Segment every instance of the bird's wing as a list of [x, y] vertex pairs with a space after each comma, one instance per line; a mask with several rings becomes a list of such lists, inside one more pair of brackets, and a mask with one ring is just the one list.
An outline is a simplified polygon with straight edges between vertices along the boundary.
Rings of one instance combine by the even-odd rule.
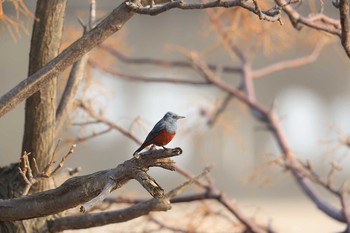
[[143, 144], [145, 144], [152, 140], [155, 137], [159, 134], [161, 130], [162, 130], [166, 127], [165, 123], [166, 122], [162, 120], [160, 121], [155, 125], [151, 131], [147, 136]]

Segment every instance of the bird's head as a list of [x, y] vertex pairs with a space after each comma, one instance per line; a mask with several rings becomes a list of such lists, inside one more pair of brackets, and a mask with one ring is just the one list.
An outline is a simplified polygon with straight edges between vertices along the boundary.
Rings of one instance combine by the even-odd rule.
[[182, 118], [186, 118], [184, 116], [180, 116], [172, 112], [167, 112], [163, 118], [164, 120], [168, 120], [172, 121], [175, 120], [175, 121]]

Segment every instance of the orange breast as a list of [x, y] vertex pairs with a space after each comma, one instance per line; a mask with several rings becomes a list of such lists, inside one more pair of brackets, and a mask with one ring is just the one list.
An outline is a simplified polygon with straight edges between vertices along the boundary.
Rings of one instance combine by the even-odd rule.
[[158, 135], [152, 140], [152, 144], [154, 144], [158, 146], [162, 146], [166, 145], [172, 140], [175, 135], [175, 133], [171, 133], [167, 132], [164, 128], [164, 130], [160, 131]]

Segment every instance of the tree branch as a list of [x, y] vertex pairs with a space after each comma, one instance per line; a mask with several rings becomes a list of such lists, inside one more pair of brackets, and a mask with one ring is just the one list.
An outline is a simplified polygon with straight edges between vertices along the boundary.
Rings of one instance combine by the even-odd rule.
[[316, 44], [313, 50], [310, 54], [306, 56], [288, 60], [278, 62], [262, 68], [261, 69], [253, 70], [252, 73], [253, 78], [259, 78], [270, 74], [276, 72], [283, 70], [302, 66], [303, 65], [309, 64], [315, 61], [316, 61], [325, 45], [325, 42], [322, 40]]
[[340, 14], [341, 32], [341, 42], [344, 49], [348, 56], [349, 58], [350, 56], [350, 34], [349, 29], [350, 31], [349, 25], [350, 27], [349, 18], [349, 1], [347, 0], [340, 0], [339, 9]]
[[[297, 12], [289, 3], [288, 1], [284, 0], [275, 0], [276, 4], [287, 14], [293, 26], [297, 29], [301, 29], [300, 25], [304, 25], [311, 28], [329, 33], [334, 35], [341, 36], [341, 31], [339, 30], [340, 26], [334, 26], [337, 25], [336, 20], [335, 20], [326, 16], [327, 15], [320, 14], [316, 16], [304, 17]], [[321, 19], [321, 23], [317, 22]]]
[[120, 72], [114, 68], [108, 66], [100, 63], [96, 61], [93, 59], [89, 59], [89, 64], [93, 66], [95, 68], [97, 68], [118, 78], [130, 81], [140, 81], [150, 83], [164, 83], [181, 84], [202, 85], [208, 85], [208, 82], [190, 80], [174, 78], [153, 78], [149, 77], [132, 75], [124, 74]]
[[146, 172], [149, 167], [160, 167], [175, 170], [173, 166], [174, 162], [169, 157], [180, 155], [183, 151], [178, 148], [173, 149], [149, 151], [142, 153], [139, 159], [132, 158], [112, 169], [100, 171], [89, 175], [76, 177], [69, 179], [57, 188], [23, 197], [4, 200], [0, 200], [0, 221], [12, 221], [40, 217], [61, 212], [68, 209], [84, 203], [92, 199], [101, 193], [111, 179], [116, 182], [113, 190], [122, 186], [131, 179], [138, 179], [140, 171]]
[[168, 211], [171, 207], [170, 202], [166, 199], [150, 199], [150, 200], [136, 204], [130, 207], [121, 210], [104, 212], [100, 213], [94, 213], [86, 215], [64, 217], [49, 221], [48, 226], [50, 232], [57, 232], [70, 229], [82, 229], [100, 226], [114, 223], [125, 222], [138, 217], [149, 214], [152, 211]]
[[[56, 134], [61, 129], [64, 122], [68, 113], [72, 106], [74, 98], [78, 90], [79, 85], [84, 77], [87, 63], [89, 57], [88, 53], [81, 57], [81, 59], [74, 63], [71, 69], [65, 88], [58, 106], [56, 112], [56, 121], [55, 125], [56, 129]], [[91, 0], [90, 5], [89, 25], [83, 25], [83, 34], [92, 29], [96, 19], [96, 0]]]
[[[48, 222], [50, 232], [55, 232], [70, 229], [80, 229], [94, 227], [113, 223], [124, 222], [148, 214], [152, 211], [166, 211], [171, 209], [170, 199], [178, 194], [188, 187], [194, 182], [204, 176], [209, 172], [209, 169], [205, 169], [201, 174], [191, 179], [180, 186], [172, 190], [163, 197], [165, 198], [157, 199], [153, 199], [137, 203], [130, 207], [121, 210], [98, 213], [76, 216], [70, 216], [56, 219]], [[150, 155], [143, 155], [148, 157]]]
[[[126, 55], [115, 49], [110, 46], [104, 44], [100, 44], [99, 48], [105, 51], [106, 51], [115, 57], [120, 61], [128, 64], [143, 65], [151, 65], [167, 67], [189, 68], [193, 69], [192, 68], [193, 64], [191, 62], [185, 61], [167, 61], [163, 59], [154, 59], [146, 57], [131, 57]], [[221, 66], [222, 72], [229, 73], [241, 73], [242, 71], [243, 70], [239, 67], [229, 66]], [[218, 65], [212, 64], [208, 64], [209, 69], [213, 70], [217, 70], [220, 66]]]
[[249, 98], [237, 89], [217, 78], [215, 76], [207, 67], [204, 62], [200, 61], [194, 53], [190, 58], [193, 62], [198, 72], [202, 74], [204, 78], [219, 88], [231, 94], [246, 104], [252, 109], [251, 113], [258, 119], [267, 124], [274, 136], [282, 152], [286, 168], [290, 169], [294, 177], [299, 185], [307, 195], [317, 206], [320, 209], [329, 216], [341, 222], [346, 222], [342, 211], [331, 206], [328, 202], [321, 198], [321, 197], [312, 186], [310, 178], [305, 175], [307, 172], [304, 168], [299, 166], [299, 163], [295, 155], [292, 151], [281, 126], [278, 116], [271, 110], [267, 109]]
[[127, 130], [118, 125], [115, 124], [111, 121], [107, 119], [103, 116], [102, 115], [95, 112], [94, 109], [93, 109], [86, 104], [82, 102], [80, 102], [80, 107], [87, 112], [90, 116], [91, 117], [97, 120], [102, 123], [106, 124], [107, 125], [111, 128], [116, 130], [123, 134], [125, 136], [131, 139], [138, 144], [142, 144], [142, 141], [139, 139], [133, 134]]
[[278, 9], [261, 10], [242, 1], [241, 0], [223, 1], [218, 0], [210, 2], [202, 3], [187, 3], [182, 0], [178, 1], [170, 1], [167, 3], [153, 7], [143, 7], [142, 5], [131, 2], [127, 2], [127, 5], [137, 13], [140, 14], [153, 15], [157, 15], [164, 12], [174, 8], [185, 10], [201, 9], [221, 7], [226, 8], [235, 7], [239, 6], [244, 8], [258, 15], [260, 19], [272, 22], [279, 21], [281, 17], [280, 12]]
[[80, 59], [83, 55], [102, 42], [114, 33], [120, 30], [125, 23], [135, 14], [125, 3], [123, 3], [113, 10], [111, 14], [107, 17], [93, 29], [87, 33], [67, 48], [60, 54], [36, 72], [21, 82], [0, 98], [0, 117], [5, 114], [34, 93], [46, 85], [49, 80], [53, 79], [56, 75], [64, 70], [73, 63]]

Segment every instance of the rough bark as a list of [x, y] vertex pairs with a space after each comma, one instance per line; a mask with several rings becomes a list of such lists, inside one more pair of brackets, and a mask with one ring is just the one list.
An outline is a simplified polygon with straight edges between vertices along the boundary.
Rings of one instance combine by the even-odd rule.
[[[110, 191], [114, 190], [121, 187], [131, 179], [137, 179], [144, 187], [146, 183], [163, 191], [160, 186], [156, 184], [155, 180], [151, 177], [148, 179], [141, 179], [150, 167], [160, 167], [169, 170], [175, 170], [174, 163], [170, 158], [182, 154], [182, 150], [178, 148], [163, 150], [165, 149], [144, 152], [140, 158], [132, 158], [112, 169], [97, 172], [88, 175], [70, 178], [57, 188], [33, 194], [23, 197], [6, 200], [0, 200], [0, 221], [12, 221], [42, 217], [58, 213], [89, 201], [96, 197], [103, 191], [105, 186], [112, 180], [114, 184]], [[165, 195], [158, 195], [159, 193], [149, 191], [151, 195], [157, 198], [161, 198]]]
[[[56, 86], [57, 80], [54, 76], [46, 86], [41, 89], [26, 100], [25, 113], [25, 127], [23, 141], [22, 151], [31, 152], [33, 157], [37, 160], [39, 170], [42, 170], [49, 163], [54, 142], [55, 131], [54, 129], [56, 109]], [[40, 0], [37, 3], [36, 16], [39, 20], [35, 20], [32, 35], [29, 65], [29, 76], [38, 70], [52, 59], [58, 55], [61, 42], [65, 9], [67, 0]]]
[[[117, 8], [90, 33], [57, 56], [58, 46], [55, 48], [52, 44], [52, 40], [56, 40], [59, 33], [58, 27], [62, 29], [62, 25], [58, 23], [60, 19], [63, 24], [63, 15], [55, 19], [53, 18], [59, 14], [56, 3], [61, 5], [64, 0], [48, 1], [42, 0], [38, 2], [36, 17], [41, 21], [36, 21], [33, 30], [32, 48], [30, 53], [31, 59], [35, 59], [38, 61], [31, 61], [29, 68], [29, 77], [23, 81], [9, 92], [1, 97], [0, 106], [2, 115], [19, 103], [18, 100], [23, 100], [38, 91], [42, 91], [33, 96], [33, 101], [26, 104], [26, 127], [23, 145], [23, 150], [31, 151], [37, 158], [40, 167], [45, 166], [51, 153], [51, 148], [53, 144], [55, 111], [52, 104], [55, 104], [55, 90], [45, 87], [55, 85], [58, 74], [86, 53], [113, 33], [119, 30], [126, 21], [131, 18], [134, 14], [124, 3]], [[0, 168], [0, 172], [3, 176], [0, 177], [1, 191], [1, 199], [8, 199], [20, 196], [25, 185], [18, 173], [18, 164], [4, 168]], [[45, 221], [51, 216], [45, 216], [45, 217], [19, 221], [0, 222], [0, 232], [47, 232]], [[36, 187], [36, 192], [47, 188], [40, 185]], [[57, 33], [44, 39], [46, 32]], [[34, 112], [29, 108], [37, 108]], [[38, 34], [38, 39], [33, 39]], [[41, 124], [35, 125], [38, 121]], [[51, 9], [55, 9], [49, 13]], [[47, 27], [47, 31], [43, 28]], [[47, 105], [43, 103], [50, 103]]]
[[[56, 102], [56, 77], [53, 77], [46, 86], [42, 88], [26, 100], [25, 109], [25, 124], [22, 151], [30, 152], [37, 162], [40, 170], [42, 170], [50, 160], [54, 143], [55, 132], [54, 130]], [[61, 41], [66, 4], [67, 0], [38, 0], [37, 3], [32, 35], [28, 72], [29, 76], [37, 71], [52, 59], [58, 55]], [[7, 199], [17, 197], [21, 195], [23, 185], [23, 181], [18, 174], [18, 164], [5, 168], [7, 174], [4, 179], [1, 179], [1, 187], [7, 187], [1, 194], [1, 198]], [[45, 227], [46, 218], [38, 218], [33, 220], [10, 222], [1, 222], [0, 227], [0, 232], [42, 232], [46, 230], [41, 227]], [[52, 179], [45, 179], [45, 182], [38, 182], [31, 191], [40, 191], [48, 189], [54, 186]]]

